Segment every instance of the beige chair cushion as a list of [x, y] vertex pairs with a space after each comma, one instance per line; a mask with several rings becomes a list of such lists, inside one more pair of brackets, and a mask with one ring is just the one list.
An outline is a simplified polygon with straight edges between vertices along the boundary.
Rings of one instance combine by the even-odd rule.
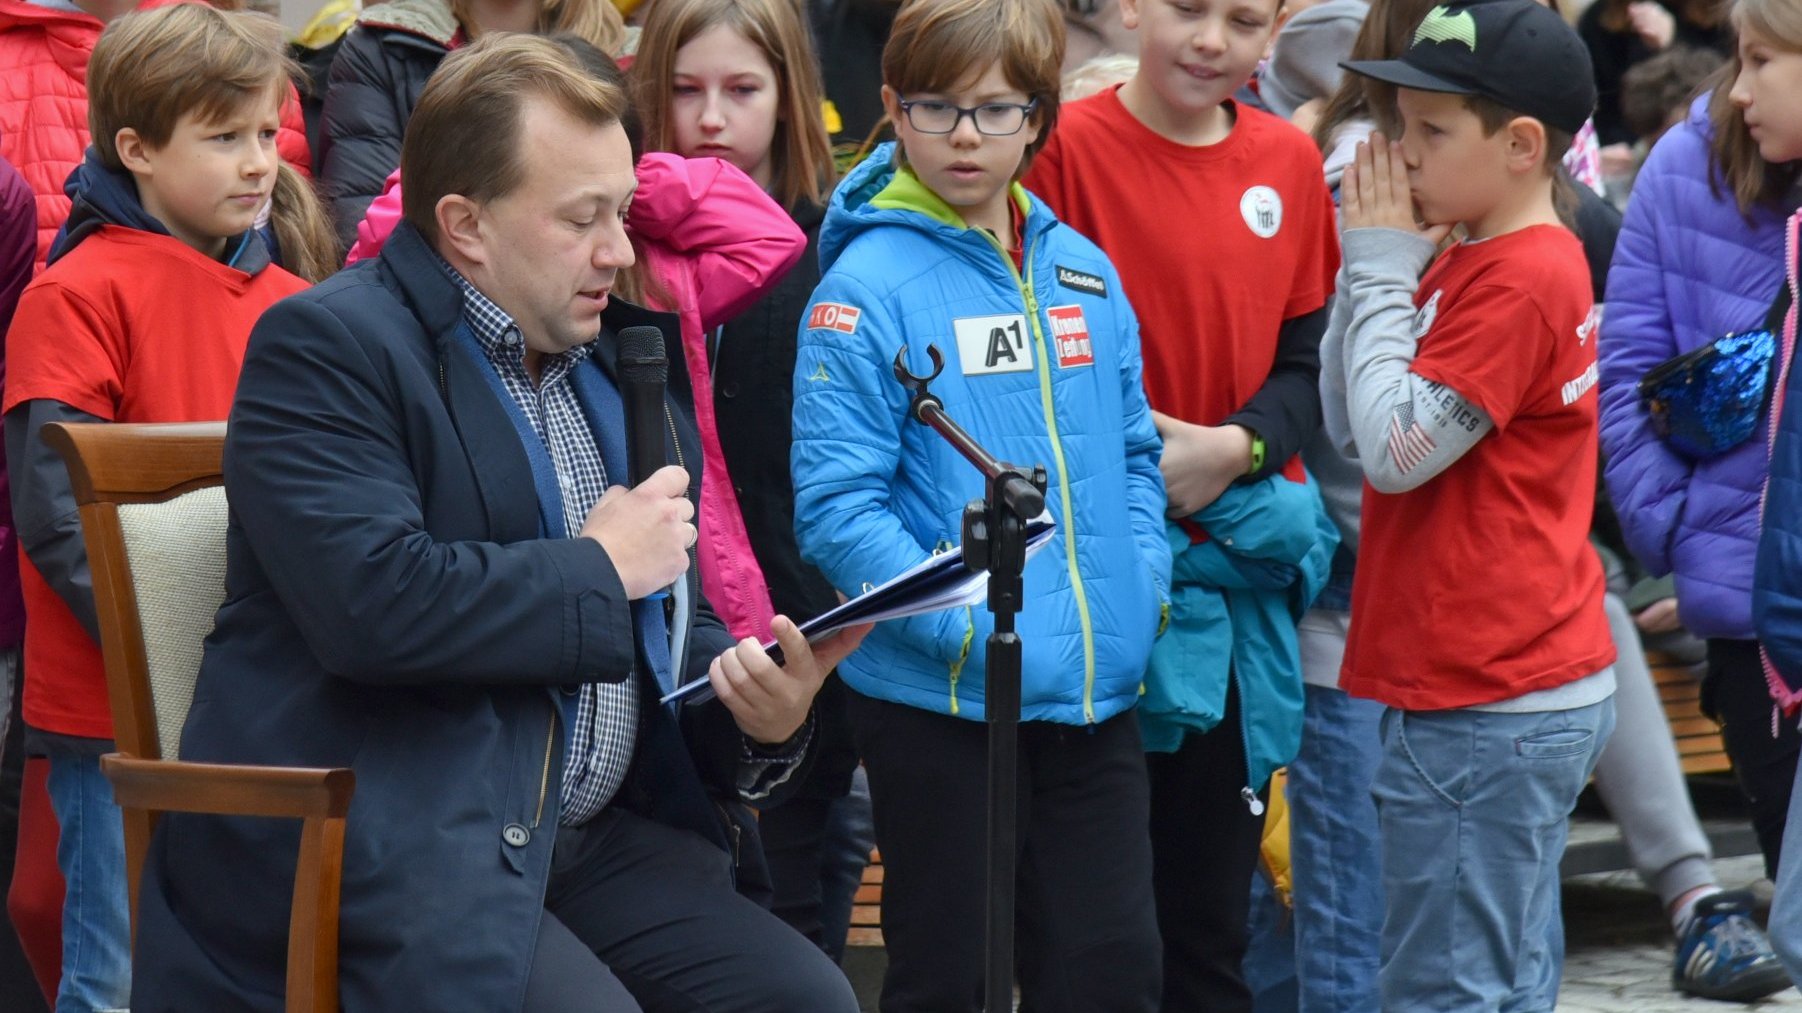
[[156, 714], [162, 758], [178, 758], [181, 730], [191, 703], [205, 638], [212, 632], [217, 611], [224, 600], [227, 501], [223, 486], [211, 486], [186, 493], [159, 504], [120, 504], [118, 512], [147, 654], [150, 690]]

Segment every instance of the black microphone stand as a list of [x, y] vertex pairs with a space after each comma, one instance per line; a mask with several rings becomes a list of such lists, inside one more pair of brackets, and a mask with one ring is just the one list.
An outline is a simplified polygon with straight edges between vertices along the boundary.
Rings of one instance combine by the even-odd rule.
[[987, 916], [985, 1006], [988, 1013], [1012, 1013], [1018, 814], [1017, 745], [1021, 703], [1021, 642], [1015, 630], [1015, 617], [1022, 607], [1027, 523], [1043, 513], [1047, 474], [1041, 465], [1028, 470], [998, 460], [946, 414], [942, 401], [928, 391], [928, 384], [943, 371], [943, 357], [936, 346], [927, 347], [934, 369], [926, 378], [913, 375], [905, 365], [905, 347], [897, 352], [893, 366], [896, 378], [913, 394], [909, 414], [944, 438], [985, 477], [985, 496], [966, 504], [962, 520], [963, 560], [970, 571], [988, 571], [988, 608], [995, 623], [987, 641], [985, 708], [989, 733], [987, 845]]

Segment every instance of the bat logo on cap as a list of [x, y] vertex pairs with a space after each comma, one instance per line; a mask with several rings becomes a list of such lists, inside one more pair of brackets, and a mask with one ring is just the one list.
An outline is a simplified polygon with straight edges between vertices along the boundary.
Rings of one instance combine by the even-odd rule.
[[1442, 43], [1449, 42], [1463, 42], [1474, 54], [1477, 44], [1477, 31], [1474, 19], [1468, 9], [1453, 13], [1442, 5], [1431, 9], [1423, 19], [1414, 36], [1412, 45], [1417, 46], [1424, 40]]

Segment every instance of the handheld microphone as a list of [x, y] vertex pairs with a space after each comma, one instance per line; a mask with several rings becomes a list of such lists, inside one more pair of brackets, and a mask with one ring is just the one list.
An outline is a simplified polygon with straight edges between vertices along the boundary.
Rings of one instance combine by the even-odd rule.
[[636, 487], [666, 463], [663, 398], [668, 376], [668, 365], [662, 332], [655, 326], [636, 326], [623, 329], [618, 333], [620, 389], [624, 409], [628, 447], [629, 485]]
[[[635, 488], [667, 463], [665, 447], [666, 418], [664, 400], [669, 368], [662, 331], [654, 326], [635, 326], [622, 329], [618, 334], [620, 390], [626, 426], [629, 482]], [[686, 575], [672, 583], [667, 593], [675, 599], [670, 631], [670, 656], [678, 674], [685, 670], [690, 608]], [[659, 591], [651, 597], [662, 600], [666, 592]]]

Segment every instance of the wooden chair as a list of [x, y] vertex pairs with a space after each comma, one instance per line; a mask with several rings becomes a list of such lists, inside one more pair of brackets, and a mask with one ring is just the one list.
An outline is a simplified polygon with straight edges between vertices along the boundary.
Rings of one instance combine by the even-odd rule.
[[90, 564], [118, 751], [100, 761], [123, 813], [134, 934], [139, 883], [157, 815], [164, 811], [302, 819], [303, 823], [289, 931], [286, 1001], [288, 1011], [337, 1010], [338, 916], [345, 819], [354, 788], [353, 771], [189, 763], [178, 760], [180, 732], [191, 702], [204, 640], [224, 599], [226, 501], [222, 481], [223, 423], [207, 424], [50, 424], [43, 436], [63, 457], [70, 472]]

